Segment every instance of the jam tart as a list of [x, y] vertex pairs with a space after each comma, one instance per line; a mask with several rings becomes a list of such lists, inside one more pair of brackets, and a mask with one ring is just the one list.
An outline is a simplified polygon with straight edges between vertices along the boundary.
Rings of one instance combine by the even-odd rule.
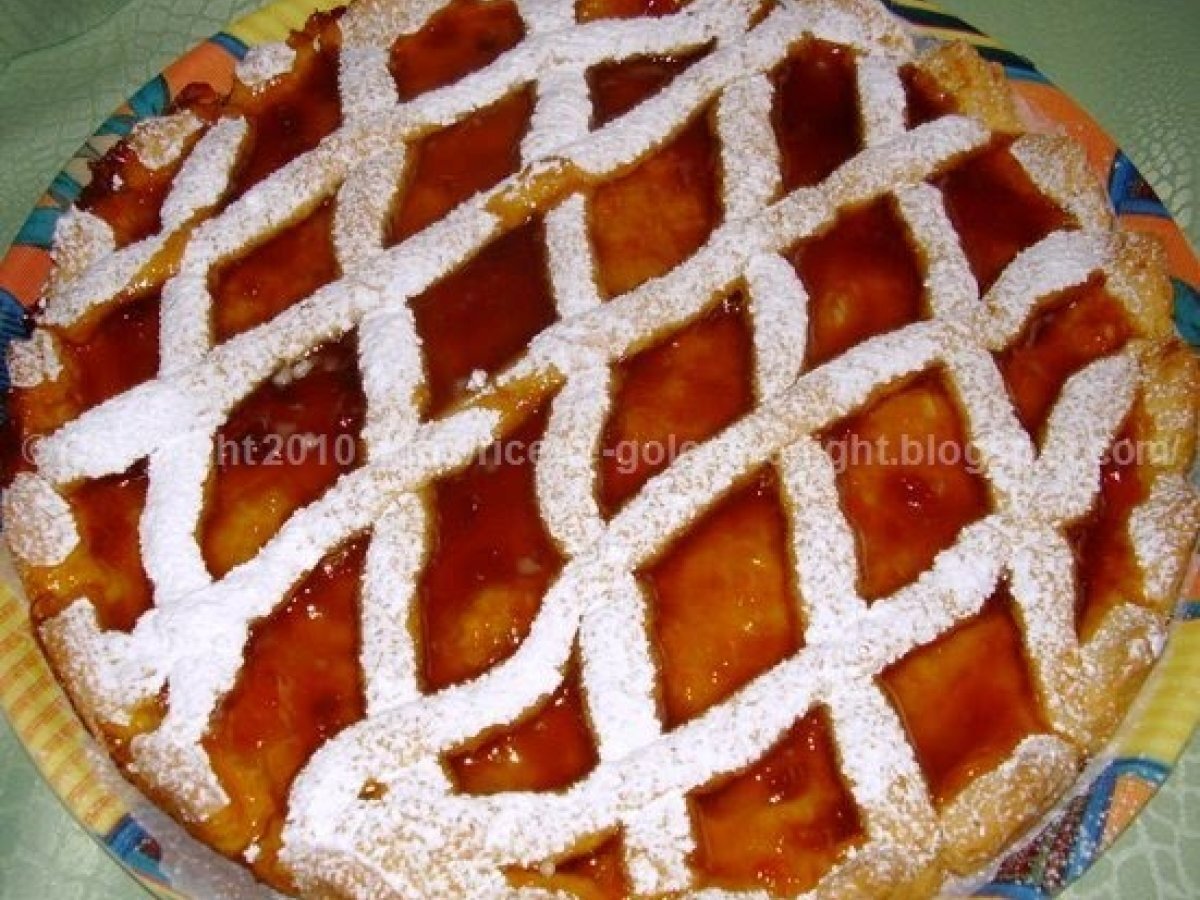
[[11, 462], [3, 519], [43, 648], [80, 715], [129, 778], [201, 840], [289, 894], [326, 897], [929, 897], [950, 878], [980, 871], [1059, 799], [1113, 731], [1161, 648], [1178, 579], [1200, 512], [1184, 474], [1194, 454], [1197, 363], [1172, 333], [1163, 253], [1150, 238], [1120, 231], [1078, 148], [1062, 137], [1024, 133], [1002, 75], [961, 44], [918, 50], [904, 26], [869, 0], [361, 0], [245, 57], [228, 97], [195, 85], [95, 164], [92, 182], [56, 230], [54, 269], [28, 340], [12, 347], [11, 440], [37, 453]]

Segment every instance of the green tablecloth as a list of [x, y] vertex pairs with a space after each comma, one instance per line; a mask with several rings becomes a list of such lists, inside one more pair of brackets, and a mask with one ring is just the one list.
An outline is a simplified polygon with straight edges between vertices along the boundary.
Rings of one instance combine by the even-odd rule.
[[[129, 94], [190, 45], [219, 29], [226, 21], [259, 5], [259, 0], [0, 0], [0, 248], [7, 245], [40, 192], [82, 140]], [[1194, 0], [943, 0], [942, 5], [1029, 57], [1095, 115], [1140, 166], [1188, 232], [1194, 245], [1200, 245], [1200, 67], [1194, 54], [1200, 45], [1200, 4]], [[0, 900], [120, 900], [145, 896], [73, 821], [43, 785], [0, 716]], [[1182, 763], [1135, 825], [1070, 894], [1071, 898], [1200, 898], [1200, 743], [1194, 739]]]

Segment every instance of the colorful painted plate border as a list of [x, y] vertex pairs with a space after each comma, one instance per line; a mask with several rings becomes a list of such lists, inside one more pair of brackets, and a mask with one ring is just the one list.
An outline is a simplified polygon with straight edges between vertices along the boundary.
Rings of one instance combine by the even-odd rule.
[[[1020, 847], [1003, 859], [975, 896], [1038, 900], [1052, 896], [1077, 879], [1114, 841], [1166, 779], [1200, 719], [1200, 553], [1192, 558], [1166, 650], [1118, 736], [1078, 791], [1058, 806]], [[31, 632], [25, 603], [19, 598], [12, 572], [0, 572], [0, 705], [42, 776], [80, 823], [147, 889], [162, 898], [185, 898], [165, 872], [163, 844], [141, 823], [136, 800], [113, 784], [112, 773], [102, 770], [92, 741], [59, 688]], [[187, 83], [207, 82], [219, 91], [229, 90], [234, 67], [251, 46], [282, 39], [312, 12], [340, 5], [338, 0], [276, 0], [191, 50], [141, 89], [105, 121], [65, 167], [31, 213], [0, 265], [0, 349], [28, 332], [27, 315], [51, 269], [49, 246], [58, 217], [78, 196], [89, 177], [89, 164], [127, 134], [137, 120], [160, 114]], [[1163, 205], [1129, 159], [1079, 106], [1048, 82], [1028, 60], [1004, 48], [969, 25], [923, 0], [884, 0], [890, 9], [913, 25], [923, 40], [966, 40], [1004, 68], [1026, 114], [1046, 129], [1069, 133], [1085, 147], [1090, 164], [1107, 185], [1112, 203], [1125, 227], [1157, 235], [1167, 249], [1175, 292], [1174, 320], [1182, 337], [1200, 349], [1200, 262]], [[0, 364], [0, 391], [8, 388], [8, 377]]]

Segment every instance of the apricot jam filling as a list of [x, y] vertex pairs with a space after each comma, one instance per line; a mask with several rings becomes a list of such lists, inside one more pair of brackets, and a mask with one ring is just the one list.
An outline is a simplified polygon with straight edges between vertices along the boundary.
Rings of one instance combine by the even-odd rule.
[[396, 200], [388, 231], [388, 245], [396, 244], [442, 218], [452, 209], [477, 193], [491, 188], [519, 169], [521, 164], [521, 141], [528, 129], [534, 103], [533, 88], [526, 88], [474, 113], [460, 121], [421, 139], [410, 151], [411, 158], [400, 195]]
[[29, 570], [26, 583], [29, 587], [31, 620], [37, 625], [65, 610], [76, 599], [86, 597], [94, 605], [100, 626], [105, 629], [130, 631], [141, 615], [153, 605], [152, 590], [142, 564], [138, 525], [144, 508], [148, 482], [143, 462], [124, 473], [81, 483], [69, 493], [68, 500], [77, 524], [81, 542], [60, 565]]
[[649, 478], [666, 467], [692, 444], [704, 441], [747, 413], [754, 403], [752, 340], [745, 315], [745, 300], [740, 294], [727, 298], [702, 317], [657, 344], [620, 363], [614, 371], [614, 394], [610, 415], [602, 433], [598, 469], [598, 499], [603, 515], [612, 516]]
[[58, 377], [28, 388], [12, 388], [7, 399], [7, 412], [0, 437], [4, 485], [18, 474], [34, 467], [31, 455], [37, 438], [51, 433], [89, 409], [153, 377], [159, 365], [159, 297], [156, 291], [139, 298], [127, 301], [98, 316], [90, 326], [77, 334], [54, 329], [58, 359], [63, 369]]
[[1054, 404], [1067, 380], [1094, 360], [1118, 352], [1133, 335], [1133, 329], [1123, 305], [1107, 292], [1103, 276], [1094, 276], [1084, 284], [1064, 291], [1049, 300], [1029, 321], [1015, 342], [998, 355], [998, 364], [1020, 420], [1031, 434], [1039, 436]]
[[1139, 404], [1135, 408], [1119, 431], [1102, 464], [1100, 474], [1100, 492], [1091, 511], [1068, 530], [1067, 535], [1075, 555], [1077, 590], [1076, 626], [1080, 639], [1086, 641], [1093, 635], [1107, 613], [1116, 606], [1126, 602], [1145, 603], [1145, 591], [1129, 529], [1131, 512], [1148, 498], [1149, 492], [1138, 456], [1148, 449], [1140, 437], [1139, 420], [1145, 415]]
[[340, 273], [332, 241], [333, 201], [327, 198], [301, 220], [253, 249], [244, 256], [222, 266], [212, 275], [210, 288], [213, 298], [212, 324], [215, 342], [219, 343], [270, 320], [279, 313], [337, 278]]
[[512, 869], [506, 873], [511, 886], [562, 892], [579, 900], [623, 900], [633, 892], [623, 862], [623, 839], [619, 833], [604, 840], [596, 847], [557, 863], [550, 872], [537, 869]]
[[546, 531], [535, 495], [534, 445], [544, 434], [549, 408], [548, 403], [508, 437], [495, 442], [470, 466], [435, 483], [430, 490], [430, 556], [418, 584], [418, 605], [422, 674], [426, 690], [435, 690], [476, 677], [512, 654], [523, 640], [541, 604], [542, 597], [562, 566], [562, 556]]
[[688, 54], [661, 56], [637, 57], [621, 61], [601, 63], [591, 68], [587, 75], [593, 106], [593, 126], [599, 127], [620, 116], [661, 91], [681, 73], [709, 52], [707, 48]]
[[807, 339], [804, 362], [805, 370], [811, 369], [869, 338], [901, 328], [925, 317], [923, 271], [906, 238], [907, 231], [890, 201], [883, 200], [842, 212], [829, 231], [802, 243], [789, 255], [809, 294]]
[[274, 535], [293, 512], [319, 498], [342, 474], [360, 464], [359, 438], [365, 407], [356, 359], [356, 340], [351, 336], [323, 346], [263, 383], [235, 408], [214, 436], [214, 467], [199, 530], [203, 555], [211, 573], [219, 579], [232, 567], [252, 557]]
[[989, 512], [990, 497], [984, 480], [975, 469], [977, 461], [963, 427], [958, 407], [938, 373], [927, 373], [885, 394], [860, 411], [824, 432], [820, 438], [836, 469], [840, 502], [855, 536], [860, 574], [857, 590], [869, 601], [888, 595], [912, 581], [930, 567], [938, 553], [952, 545], [962, 529]]
[[719, 222], [721, 214], [719, 191], [719, 146], [712, 133], [708, 111], [698, 115], [671, 140], [624, 175], [601, 184], [593, 192], [589, 208], [589, 227], [602, 293], [608, 297], [619, 295], [675, 268], [703, 245]]
[[59, 332], [59, 355], [65, 371], [63, 381], [69, 385], [72, 417], [155, 377], [159, 364], [160, 294], [156, 291], [137, 299], [122, 304], [107, 312], [81, 339]]
[[252, 866], [260, 877], [285, 890], [292, 885], [277, 856], [290, 786], [298, 771], [324, 742], [364, 716], [365, 701], [359, 658], [359, 585], [368, 540], [360, 537], [328, 555], [289, 595], [277, 610], [253, 627], [240, 676], [213, 718], [203, 744], [219, 778], [232, 803], [200, 827], [204, 836], [223, 852], [236, 856], [256, 841], [259, 852]]
[[863, 148], [858, 107], [855, 60], [852, 51], [844, 47], [818, 40], [805, 40], [773, 74], [776, 91], [772, 119], [781, 154], [783, 185], [785, 192], [819, 183]]
[[292, 36], [288, 41], [297, 54], [290, 74], [259, 91], [237, 90], [230, 98], [229, 111], [245, 117], [251, 128], [228, 192], [228, 200], [235, 200], [256, 184], [294, 159], [312, 149], [341, 125], [342, 118], [338, 76], [338, 64], [341, 40], [335, 14], [319, 14], [310, 18], [304, 32]]
[[574, 661], [558, 690], [532, 713], [517, 723], [490, 734], [480, 744], [447, 755], [445, 762], [455, 788], [463, 794], [485, 795], [508, 791], [549, 791], [562, 789], [578, 781], [590, 772], [598, 762], [596, 743], [587, 720], [580, 685], [578, 664]]
[[490, 376], [521, 355], [531, 339], [557, 320], [557, 313], [549, 280], [542, 221], [536, 219], [494, 240], [466, 264], [410, 302], [423, 348], [427, 396], [424, 412], [429, 419], [438, 416], [467, 394], [471, 376], [478, 371]]
[[484, 2], [477, 0], [455, 0], [432, 16], [424, 26], [415, 33], [399, 37], [391, 46], [389, 67], [400, 98], [406, 101], [428, 91], [454, 83], [466, 75], [484, 68], [525, 36], [524, 24], [514, 2]]
[[918, 67], [910, 64], [902, 67], [900, 71], [906, 102], [905, 113], [906, 127], [912, 129], [947, 115], [958, 112], [957, 104], [951, 95], [941, 88], [933, 77]]
[[719, 703], [754, 678], [795, 653], [802, 645], [796, 590], [792, 582], [788, 527], [781, 503], [776, 473], [770, 466], [715, 505], [653, 563], [638, 573], [650, 607], [651, 637], [658, 654], [664, 719], [667, 727], [677, 726]]
[[1001, 584], [978, 615], [962, 623], [929, 644], [916, 649], [883, 671], [879, 677], [901, 716], [936, 805], [945, 805], [973, 780], [997, 767], [1026, 736], [1047, 731], [1036, 690], [1028, 670], [1021, 634], [1014, 619], [1013, 604], [1006, 585]]
[[112, 229], [116, 248], [122, 248], [159, 232], [161, 228], [161, 208], [182, 163], [178, 163], [152, 170], [143, 165], [127, 142], [123, 142], [91, 165], [91, 180], [81, 192], [77, 206], [105, 221]]
[[1039, 192], [1025, 171], [1009, 151], [1009, 141], [1001, 139], [935, 178], [934, 182], [942, 191], [947, 213], [956, 230], [981, 292], [989, 290], [999, 275], [1020, 252], [1032, 246], [1053, 232], [1073, 225], [1071, 218], [1059, 207]]
[[576, 0], [576, 18], [580, 23], [602, 19], [650, 17], [659, 17], [675, 13], [687, 5], [688, 0]]
[[810, 889], [851, 847], [863, 841], [864, 829], [852, 797], [842, 779], [828, 719], [823, 710], [814, 710], [794, 725], [760, 761], [718, 785], [691, 794], [690, 801], [698, 845], [693, 862], [704, 885], [734, 890], [766, 890], [774, 896], [794, 896]]

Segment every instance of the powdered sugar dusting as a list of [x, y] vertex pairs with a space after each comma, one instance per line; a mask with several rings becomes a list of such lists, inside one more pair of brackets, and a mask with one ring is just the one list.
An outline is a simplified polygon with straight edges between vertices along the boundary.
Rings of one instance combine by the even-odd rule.
[[33, 388], [45, 382], [55, 381], [63, 371], [56, 341], [52, 333], [38, 327], [26, 341], [16, 341], [10, 344], [8, 354], [8, 371], [11, 384], [20, 388]]
[[275, 42], [254, 47], [250, 49], [236, 67], [235, 76], [241, 83], [255, 90], [261, 90], [292, 69], [296, 56], [295, 50], [283, 42]]
[[[136, 770], [198, 820], [227, 801], [201, 743], [212, 713], [235, 681], [250, 631], [330, 549], [370, 531], [361, 608], [367, 717], [324, 744], [295, 781], [281, 856], [302, 884], [357, 896], [543, 896], [509, 889], [500, 869], [555, 860], [582, 840], [622, 828], [626, 870], [640, 894], [693, 890], [688, 793], [759, 759], [793, 723], [820, 704], [828, 708], [845, 778], [866, 823], [866, 843], [842, 859], [824, 885], [850, 885], [871, 864], [895, 882], [916, 877], [942, 854], [970, 854], [961, 803], [938, 817], [899, 719], [874, 681], [879, 671], [977, 612], [1007, 571], [1040, 692], [1055, 732], [1086, 745], [1108, 722], [1075, 685], [1105, 667], [1128, 679], [1154, 654], [1157, 618], [1120, 606], [1087, 646], [1074, 635], [1064, 527], [1095, 502], [1100, 457], [1133, 404], [1140, 362], [1136, 350], [1095, 362], [1071, 379], [1051, 415], [1040, 456], [1015, 418], [990, 352], [1007, 346], [1042, 300], [1101, 271], [1136, 281], [1091, 199], [1067, 206], [1083, 228], [1053, 235], [1018, 256], [982, 299], [930, 176], [992, 139], [980, 122], [954, 115], [906, 131], [898, 67], [913, 57], [907, 33], [868, 0], [781, 2], [759, 23], [756, 1], [700, 0], [653, 23], [613, 20], [577, 25], [565, 2], [520, 0], [525, 41], [462, 81], [399, 104], [386, 65], [391, 40], [424, 24], [441, 0], [363, 0], [341, 19], [343, 127], [214, 215], [247, 128], [241, 119], [223, 119], [191, 151], [163, 207], [163, 233], [116, 252], [85, 213], [60, 229], [62, 275], [49, 292], [43, 322], [65, 329], [118, 295], [177, 234], [186, 242], [177, 273], [165, 283], [159, 376], [87, 412], [49, 437], [38, 451], [38, 475], [21, 475], [4, 499], [11, 543], [28, 564], [61, 560], [78, 541], [64, 486], [151, 459], [142, 548], [157, 603], [128, 634], [101, 630], [86, 598], [48, 622], [42, 633], [70, 688], [98, 720], [120, 723], [167, 687], [170, 699], [162, 726], [132, 742]], [[553, 404], [535, 484], [542, 515], [567, 561], [519, 649], [479, 679], [422, 695], [410, 618], [428, 530], [419, 490], [462, 465], [513, 425], [500, 411], [504, 392], [521, 388], [524, 402]], [[634, 574], [748, 474], [769, 461], [781, 472], [806, 646], [721, 704], [668, 733], [659, 716], [645, 601]], [[812, 437], [902, 378], [938, 367], [963, 406], [970, 440], [981, 452], [994, 503], [918, 580], [870, 606], [856, 593], [854, 535], [839, 505], [831, 460]], [[215, 581], [206, 574], [195, 538], [214, 431], [248, 392], [323, 342], [356, 330], [366, 406], [366, 463], [290, 519], [256, 556]], [[610, 403], [612, 367], [744, 287], [753, 336], [757, 406], [746, 416], [654, 477], [609, 522], [594, 498], [595, 456]], [[513, 226], [491, 208], [552, 168], [568, 179], [566, 198], [532, 196], [530, 214], [544, 217], [551, 283], [559, 318], [506, 373], [469, 380], [467, 401], [444, 419], [422, 422], [417, 403], [424, 376], [410, 300]], [[586, 228], [588, 188], [645, 158], [715, 100], [726, 218], [700, 250], [674, 270], [602, 305]], [[924, 263], [930, 319], [872, 339], [802, 375], [808, 293], [783, 253], [831, 224], [841, 208], [893, 196]], [[383, 249], [384, 223], [412, 141], [532, 83], [538, 98], [520, 172], [394, 248]], [[557, 690], [575, 645], [600, 765], [563, 793], [459, 796], [436, 762], [445, 751], [523, 716]], [[772, 70], [806, 34], [854, 48], [866, 147], [821, 184], [780, 197], [779, 157], [770, 123]], [[332, 198], [339, 278], [259, 327], [212, 347], [207, 274]], [[602, 61], [693, 50], [715, 40], [717, 47], [644, 104], [592, 131], [585, 69]], [[992, 803], [1020, 775], [1045, 792], [1074, 756], [1059, 738], [1034, 736], [1012, 761], [968, 788], [979, 803]], [[1169, 511], [1189, 508], [1175, 473], [1165, 472], [1133, 522], [1136, 545], [1150, 547]], [[1067, 154], [1020, 140], [1013, 151], [1054, 199], [1076, 176]], [[268, 83], [292, 66], [279, 44], [247, 59], [238, 75], [249, 84]], [[22, 353], [26, 382], [53, 376], [53, 338], [44, 331]], [[1050, 762], [1050, 781], [1031, 775], [1033, 762]], [[368, 779], [387, 788], [381, 797], [361, 796]]]
[[50, 566], [62, 562], [78, 543], [79, 537], [70, 507], [46, 480], [34, 474], [21, 473], [15, 478], [3, 497], [3, 518], [6, 524], [5, 532], [12, 550], [22, 560], [31, 566]]
[[147, 169], [158, 170], [175, 162], [183, 155], [191, 138], [203, 127], [203, 122], [192, 112], [185, 110], [171, 115], [140, 120], [133, 128], [129, 137], [129, 147]]

